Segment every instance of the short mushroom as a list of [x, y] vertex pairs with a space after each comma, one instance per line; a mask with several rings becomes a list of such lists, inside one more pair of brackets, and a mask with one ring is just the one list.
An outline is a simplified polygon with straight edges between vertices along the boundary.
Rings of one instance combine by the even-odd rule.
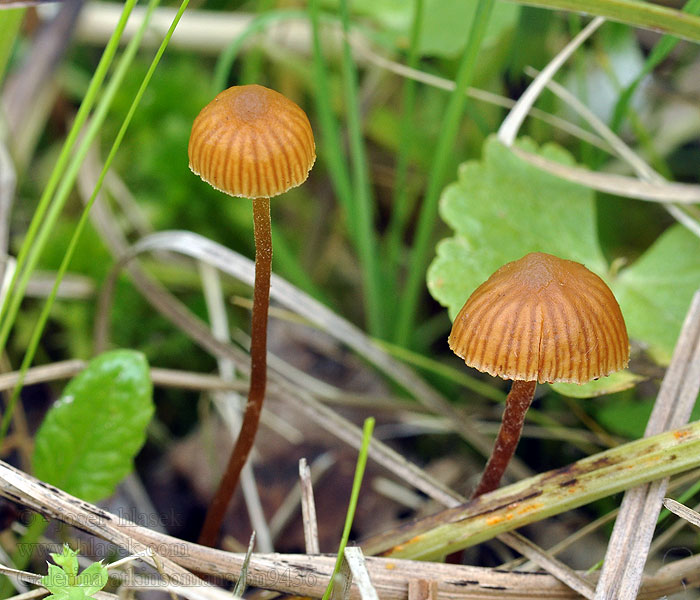
[[617, 301], [604, 281], [581, 264], [543, 253], [530, 253], [522, 258], [504, 265], [472, 293], [455, 319], [449, 339], [450, 348], [470, 366], [494, 376], [514, 380], [508, 395], [500, 429], [491, 455], [472, 498], [496, 489], [518, 443], [526, 413], [532, 401], [537, 383], [569, 382], [582, 384], [624, 368], [629, 362], [629, 343], [625, 323]]
[[229, 195], [252, 198], [255, 242], [255, 281], [251, 331], [251, 369], [248, 399], [240, 433], [221, 482], [207, 514], [200, 538], [200, 543], [214, 545], [225, 512], [255, 439], [266, 388], [266, 342], [272, 248], [269, 198], [281, 194], [305, 181], [316, 159], [313, 133], [305, 112], [296, 104], [277, 92], [259, 85], [233, 86], [220, 93], [199, 113], [193, 124], [188, 149], [190, 169], [215, 188]]

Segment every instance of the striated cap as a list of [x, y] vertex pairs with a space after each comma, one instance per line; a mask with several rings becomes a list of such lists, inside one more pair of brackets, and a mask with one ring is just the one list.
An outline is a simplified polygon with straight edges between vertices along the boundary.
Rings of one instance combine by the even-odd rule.
[[305, 112], [293, 102], [277, 92], [259, 85], [233, 86], [220, 93], [199, 113], [193, 124], [188, 149], [190, 169], [215, 188], [230, 195], [250, 198], [275, 196], [301, 184], [306, 180], [316, 158], [313, 132]]
[[498, 269], [489, 279], [474, 291], [456, 317], [449, 339], [450, 348], [469, 365], [481, 371], [506, 379], [545, 382], [566, 382], [582, 384], [626, 367], [629, 360], [629, 343], [625, 323], [616, 299], [602, 279], [580, 264], [543, 253], [531, 253]]

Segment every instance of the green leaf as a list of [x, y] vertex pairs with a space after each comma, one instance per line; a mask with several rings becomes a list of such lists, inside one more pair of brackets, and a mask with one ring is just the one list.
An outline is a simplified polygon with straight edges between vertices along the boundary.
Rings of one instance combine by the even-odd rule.
[[[700, 20], [697, 16], [685, 14], [679, 11], [654, 2], [650, 2], [635, 0], [538, 0], [535, 4], [539, 7], [554, 10], [572, 11], [605, 17], [610, 20], [654, 31], [660, 31], [698, 42], [700, 41]], [[514, 0], [522, 4], [533, 4], [532, 0]]]
[[66, 544], [64, 544], [62, 554], [54, 553], [49, 554], [57, 565], [63, 568], [63, 569], [69, 577], [73, 577], [77, 575], [79, 567], [77, 558], [78, 550], [73, 550]]
[[595, 411], [596, 420], [611, 433], [623, 436], [632, 439], [637, 439], [643, 436], [644, 431], [653, 407], [653, 401], [636, 401], [632, 402], [628, 401], [624, 402], [616, 401], [608, 404]]
[[[455, 59], [464, 49], [476, 9], [477, 3], [460, 0], [424, 0], [422, 15], [421, 32], [418, 48], [419, 54], [423, 56], [437, 56]], [[405, 45], [410, 35], [413, 1], [399, 0], [353, 0], [352, 11], [370, 17], [380, 25], [383, 31], [390, 31], [396, 35], [399, 45]], [[483, 42], [484, 46], [495, 46], [506, 32], [515, 28], [521, 8], [516, 4], [500, 1], [495, 3]], [[338, 2], [328, 2], [332, 7]]]
[[87, 567], [77, 578], [75, 585], [79, 586], [86, 596], [90, 596], [103, 588], [107, 583], [109, 575], [106, 567], [101, 564], [101, 562], [96, 562]]
[[48, 412], [36, 436], [33, 460], [34, 473], [39, 478], [87, 501], [94, 502], [110, 495], [116, 486], [131, 470], [133, 459], [145, 441], [146, 429], [153, 413], [152, 388], [147, 361], [142, 354], [128, 350], [119, 350], [104, 354], [93, 360], [84, 371], [69, 383], [61, 396]]
[[41, 584], [56, 596], [67, 596], [66, 588], [70, 587], [69, 576], [63, 569], [58, 566], [49, 564], [48, 567], [48, 573], [41, 578]]
[[[700, 240], [680, 225], [672, 226], [633, 264], [611, 279], [598, 242], [593, 191], [552, 176], [522, 161], [492, 136], [485, 142], [482, 160], [464, 163], [460, 168], [458, 181], [446, 187], [441, 198], [441, 216], [455, 231], [455, 235], [439, 243], [436, 257], [428, 271], [428, 286], [433, 296], [446, 307], [453, 318], [473, 291], [500, 266], [533, 251], [542, 251], [582, 263], [608, 281], [621, 307], [631, 337], [645, 345], [652, 357], [661, 364], [668, 364], [693, 292], [700, 287]], [[566, 386], [555, 388], [563, 394], [584, 397], [622, 389], [634, 383], [628, 374], [602, 381], [577, 390]], [[519, 147], [565, 164], [574, 164], [569, 154], [554, 145], [547, 145], [538, 150], [532, 141], [518, 140]]]
[[[424, 19], [421, 29], [421, 35], [419, 45], [419, 53], [423, 55], [431, 55], [455, 58], [462, 52], [466, 43], [466, 32], [470, 31], [477, 4], [476, 2], [465, 2], [461, 0], [425, 0], [423, 15]], [[505, 32], [514, 28], [517, 23], [520, 10], [520, 6], [507, 2], [495, 2], [490, 18], [488, 29], [484, 37], [483, 46], [487, 47], [496, 45]], [[411, 3], [405, 2], [406, 6], [410, 8]]]
[[[595, 412], [596, 420], [610, 432], [631, 439], [638, 439], [642, 437], [654, 405], [654, 400], [619, 401], [617, 398], [615, 402], [611, 402], [599, 408]], [[700, 405], [696, 405], [688, 421], [693, 422], [700, 419]]]
[[652, 357], [661, 364], [668, 364], [685, 315], [694, 292], [700, 288], [700, 240], [681, 225], [671, 226], [633, 265], [621, 272], [614, 284], [613, 289], [623, 310], [630, 336], [641, 341], [648, 346], [647, 350]]
[[86, 600], [88, 597], [83, 589], [79, 587], [71, 587], [67, 589], [67, 600]]
[[[585, 264], [590, 269], [605, 278], [608, 268], [597, 240], [594, 194], [591, 190], [545, 173], [521, 160], [493, 136], [485, 142], [482, 161], [468, 161], [460, 167], [458, 181], [446, 187], [441, 198], [441, 216], [455, 231], [456, 236], [441, 241], [437, 249], [437, 256], [428, 270], [428, 286], [433, 296], [447, 308], [452, 319], [475, 288], [488, 278], [497, 268], [530, 252], [542, 251]], [[574, 164], [571, 156], [556, 145], [551, 144], [543, 147], [538, 154], [565, 164]], [[525, 139], [518, 142], [518, 146], [530, 152], [538, 151], [534, 143]]]
[[64, 545], [62, 554], [50, 554], [57, 565], [48, 565], [48, 574], [41, 578], [41, 584], [53, 593], [47, 598], [54, 600], [84, 600], [99, 591], [108, 583], [108, 570], [100, 562], [92, 564], [77, 576], [78, 569], [77, 550], [72, 550], [69, 546]]
[[626, 390], [634, 386], [644, 378], [627, 370], [623, 370], [611, 374], [611, 375], [594, 380], [582, 385], [567, 383], [558, 383], [550, 384], [550, 387], [556, 392], [565, 396], [577, 398], [590, 398], [609, 394]]

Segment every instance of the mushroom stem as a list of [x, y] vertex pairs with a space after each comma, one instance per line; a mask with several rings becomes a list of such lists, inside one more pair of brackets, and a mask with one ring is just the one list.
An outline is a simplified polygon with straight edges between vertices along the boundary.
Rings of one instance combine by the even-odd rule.
[[488, 461], [479, 483], [471, 498], [475, 498], [498, 488], [503, 474], [513, 455], [521, 434], [526, 413], [533, 399], [537, 382], [515, 380], [507, 397], [501, 424], [492, 453]]
[[208, 546], [215, 545], [228, 506], [237, 486], [241, 472], [253, 446], [259, 423], [266, 389], [267, 329], [272, 252], [270, 212], [270, 200], [266, 197], [253, 199], [254, 236], [255, 240], [255, 279], [252, 315], [250, 352], [251, 360], [250, 380], [247, 404], [238, 438], [219, 486], [206, 514], [205, 521], [199, 537], [199, 543]]

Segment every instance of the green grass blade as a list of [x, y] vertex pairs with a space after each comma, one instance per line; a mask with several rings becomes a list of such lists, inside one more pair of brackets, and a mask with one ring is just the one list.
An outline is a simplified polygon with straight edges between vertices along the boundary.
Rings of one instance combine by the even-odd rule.
[[[102, 186], [104, 179], [125, 134], [127, 128], [176, 26], [190, 0], [184, 0], [155, 57], [137, 93], [116, 137], [90, 199], [80, 217], [58, 270], [55, 282], [32, 332], [29, 344], [20, 368], [20, 375], [0, 425], [0, 441], [5, 436], [27, 371], [33, 360], [43, 331], [58, 291], [58, 287], [71, 261], [81, 234], [87, 224], [90, 210]], [[31, 271], [46, 241], [71, 188], [81, 164], [105, 117], [112, 100], [132, 62], [152, 15], [161, 0], [150, 0], [143, 23], [124, 53], [97, 109], [86, 134], [77, 151], [47, 216], [47, 220], [39, 233], [37, 244], [39, 249], [29, 255], [27, 272]], [[20, 285], [27, 285], [22, 277]]]
[[319, 144], [319, 152], [328, 168], [332, 185], [345, 214], [350, 238], [357, 247], [356, 223], [352, 185], [343, 150], [344, 146], [341, 138], [339, 125], [333, 111], [329, 74], [323, 54], [320, 37], [320, 0], [309, 0], [308, 13], [312, 29], [313, 65], [316, 111], [320, 122], [321, 140]]
[[[39, 547], [41, 538], [50, 522], [38, 514], [33, 514], [29, 523], [11, 555], [13, 567], [17, 569], [24, 569], [30, 561], [32, 557], [32, 552], [27, 552], [27, 548], [32, 548]], [[0, 580], [0, 598], [8, 598], [12, 596], [15, 589], [13, 585], [5, 575]]]
[[[244, 44], [250, 37], [263, 31], [270, 26], [280, 22], [303, 19], [308, 16], [307, 11], [293, 10], [278, 10], [264, 13], [257, 15], [246, 28], [220, 55], [215, 66], [213, 79], [212, 94], [217, 94], [227, 86], [229, 75], [238, 56]], [[278, 232], [275, 236], [275, 258], [291, 281], [318, 299], [329, 305], [329, 300], [326, 294], [313, 281], [306, 270], [300, 263], [296, 255], [290, 248], [287, 242]], [[351, 198], [350, 184], [347, 188], [346, 197]], [[318, 70], [316, 80], [319, 81]], [[275, 229], [273, 223], [273, 235]]]
[[[412, 132], [415, 125], [415, 107], [417, 83], [413, 78], [407, 78], [404, 82], [402, 94], [402, 113], [400, 127], [400, 134], [396, 164], [396, 173], [394, 183], [393, 205], [387, 232], [387, 271], [391, 284], [398, 285], [400, 253], [409, 212], [409, 203], [407, 185], [407, 177], [409, 162], [409, 149], [412, 144]], [[419, 54], [418, 47], [421, 29], [423, 9], [423, 0], [414, 0], [414, 8], [410, 36], [409, 49], [406, 63], [409, 68], [416, 69], [418, 65]]]
[[17, 8], [15, 9], [7, 9], [3, 10], [0, 20], [0, 81], [2, 81], [11, 57], [13, 48], [27, 8]]
[[249, 566], [255, 543], [256, 532], [254, 530], [250, 538], [249, 543], [240, 571], [240, 575], [235, 585], [232, 593], [234, 598], [243, 597], [246, 591], [248, 571]]
[[649, 30], [666, 33], [695, 42], [700, 42], [700, 17], [692, 15], [658, 4], [636, 0], [513, 0], [521, 4], [555, 10], [563, 10], [600, 16], [610, 20]]
[[[614, 131], [619, 131], [622, 122], [627, 113], [633, 96], [642, 80], [653, 71], [653, 69], [665, 59], [675, 47], [679, 41], [675, 36], [666, 34], [656, 43], [645, 62], [642, 70], [639, 74], [625, 89], [620, 96], [616, 104], [610, 128]], [[697, 15], [700, 13], [700, 0], [689, 0], [683, 8], [683, 12], [690, 14]]]
[[328, 600], [332, 592], [334, 583], [334, 579], [340, 568], [343, 557], [344, 550], [347, 545], [356, 509], [367, 460], [370, 441], [376, 420], [372, 417], [368, 417], [364, 422], [363, 431], [363, 436], [356, 466], [348, 509], [346, 514], [346, 518], [334, 568], [327, 588], [323, 596], [323, 600]]
[[[37, 237], [40, 228], [45, 222], [54, 194], [66, 172], [74, 146], [81, 131], [96, 100], [104, 79], [116, 53], [125, 25], [137, 0], [126, 0], [122, 13], [116, 27], [105, 48], [65, 142], [32, 218], [28, 231], [17, 258], [16, 268], [4, 299], [0, 308], [0, 353], [4, 350], [10, 331], [15, 319], [26, 288], [26, 281], [31, 273], [32, 268], [27, 266], [29, 254], [36, 249], [39, 243]], [[21, 283], [24, 277], [25, 283]]]
[[494, 386], [484, 382], [470, 375], [464, 370], [457, 370], [439, 361], [407, 349], [399, 345], [377, 340], [377, 344], [388, 353], [406, 363], [437, 375], [462, 386], [486, 398], [499, 402], [505, 402], [506, 394]]
[[[243, 46], [248, 39], [276, 23], [287, 21], [304, 19], [307, 15], [306, 11], [296, 10], [275, 10], [277, 11], [262, 12], [254, 17], [243, 32], [230, 43], [220, 55], [215, 65], [212, 89], [212, 95], [216, 95], [228, 86], [228, 80], [234, 64]], [[275, 239], [275, 260], [293, 283], [318, 299], [328, 304], [328, 298], [321, 288], [315, 284], [304, 267], [299, 261], [297, 254], [291, 250], [285, 238], [280, 235], [273, 222], [273, 235]], [[252, 61], [252, 65], [257, 64], [257, 59]], [[248, 68], [249, 77], [251, 72]]]
[[357, 87], [351, 58], [346, 42], [343, 61], [346, 74], [346, 101], [353, 103], [348, 106], [349, 132], [356, 178], [351, 179], [343, 150], [344, 146], [338, 122], [333, 111], [329, 76], [320, 40], [320, 13], [319, 0], [310, 0], [308, 9], [312, 30], [313, 61], [316, 107], [321, 126], [320, 153], [327, 165], [334, 190], [344, 211], [350, 238], [353, 243], [363, 268], [363, 282], [365, 286], [365, 301], [370, 330], [381, 331], [381, 306], [378, 263], [372, 218], [372, 208], [367, 187], [369, 183], [361, 140], [361, 129], [359, 123], [359, 111], [356, 106], [356, 94], [349, 91]]
[[330, 79], [324, 57], [320, 39], [320, 13], [319, 0], [310, 0], [308, 7], [310, 21], [312, 29], [313, 65], [315, 92], [316, 111], [320, 121], [322, 142], [318, 145], [327, 165], [333, 187], [345, 212], [351, 239], [355, 240], [355, 217], [353, 209], [353, 195], [351, 182], [343, 151], [343, 147], [339, 126], [332, 107], [332, 95], [330, 89]]
[[260, 14], [255, 17], [241, 34], [230, 43], [220, 55], [217, 61], [214, 69], [212, 94], [215, 95], [227, 87], [227, 82], [234, 63], [241, 49], [246, 41], [252, 36], [264, 30], [272, 24], [282, 21], [299, 19], [303, 19], [306, 15], [305, 11], [297, 10], [278, 10]]
[[[690, 487], [679, 496], [674, 499], [680, 503], [685, 504], [693, 498], [697, 494], [700, 492], [700, 480]], [[661, 524], [664, 521], [674, 513], [665, 508], [660, 511], [657, 523]]]
[[[263, 74], [263, 63], [265, 56], [263, 49], [258, 46], [253, 46], [248, 51], [243, 58], [240, 75], [240, 84], [255, 84], [259, 83]], [[275, 0], [258, 0], [254, 9], [257, 17], [267, 14], [274, 8]]]
[[[590, 106], [589, 90], [586, 82], [587, 76], [587, 57], [585, 52], [576, 52], [572, 58], [572, 74], [576, 83], [576, 90], [577, 96], [581, 102], [587, 106]], [[592, 167], [595, 163], [593, 161], [595, 154], [591, 145], [585, 141], [580, 140], [580, 159], [582, 163]], [[573, 39], [580, 33], [583, 27], [581, 15], [571, 13], [568, 17], [569, 38]], [[579, 116], [579, 125], [584, 120]]]
[[273, 260], [280, 267], [273, 270], [281, 273], [293, 284], [312, 296], [316, 299], [331, 307], [333, 303], [324, 289], [315, 283], [308, 270], [299, 259], [298, 254], [290, 245], [288, 239], [274, 222], [272, 224], [272, 232], [274, 243], [274, 249]]
[[[473, 376], [463, 369], [456, 369], [439, 361], [407, 349], [401, 346], [376, 339], [377, 344], [389, 354], [412, 366], [451, 382], [460, 385], [485, 398], [501, 403], [505, 402], [507, 394], [497, 387], [480, 380]], [[528, 411], [527, 416], [528, 421], [535, 423], [553, 432], [566, 430], [568, 428], [544, 412], [531, 407]], [[587, 447], [574, 440], [569, 442], [587, 452]]]
[[450, 156], [467, 100], [466, 91], [471, 82], [479, 52], [493, 6], [494, 0], [479, 0], [465, 50], [460, 63], [456, 81], [456, 86], [450, 97], [439, 136], [423, 202], [419, 215], [413, 246], [410, 255], [406, 285], [400, 299], [398, 317], [395, 333], [395, 341], [404, 346], [409, 344], [421, 290], [425, 288], [425, 274], [432, 251], [431, 242], [437, 215], [438, 199], [442, 189]]
[[645, 483], [700, 467], [700, 422], [695, 422], [681, 428], [631, 442], [582, 459], [566, 467], [536, 475], [482, 496], [476, 500], [435, 514], [403, 528], [398, 537], [395, 532], [377, 535], [362, 545], [367, 554], [381, 553], [389, 557], [430, 560], [493, 538], [498, 535], [584, 505]]
[[363, 274], [365, 308], [370, 333], [376, 337], [383, 337], [387, 324], [382, 291], [378, 260], [377, 244], [374, 221], [375, 212], [362, 129], [360, 115], [357, 73], [348, 38], [350, 31], [349, 13], [347, 0], [340, 0], [341, 21], [344, 34], [342, 58], [342, 68], [350, 150], [352, 162], [352, 180], [354, 192], [354, 209], [356, 216], [358, 252]]

